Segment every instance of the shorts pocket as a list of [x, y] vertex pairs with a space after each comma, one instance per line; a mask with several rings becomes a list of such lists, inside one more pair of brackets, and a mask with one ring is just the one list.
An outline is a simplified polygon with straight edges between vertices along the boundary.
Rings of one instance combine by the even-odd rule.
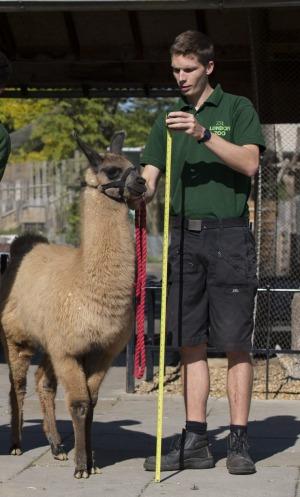
[[214, 285], [218, 285], [224, 287], [231, 285], [247, 285], [247, 261], [241, 257], [236, 256], [234, 257], [218, 252], [218, 255], [215, 257], [210, 259], [209, 277]]
[[[199, 271], [199, 266], [193, 259], [190, 255], [186, 255], [182, 256], [178, 250], [178, 253], [174, 254], [169, 261], [169, 282], [179, 281], [180, 279], [189, 275], [197, 274]], [[186, 284], [190, 281], [187, 279], [184, 280]]]
[[249, 228], [249, 230], [247, 230], [247, 272], [248, 279], [252, 281], [257, 283], [257, 262], [256, 249], [256, 245], [254, 237], [252, 233]]

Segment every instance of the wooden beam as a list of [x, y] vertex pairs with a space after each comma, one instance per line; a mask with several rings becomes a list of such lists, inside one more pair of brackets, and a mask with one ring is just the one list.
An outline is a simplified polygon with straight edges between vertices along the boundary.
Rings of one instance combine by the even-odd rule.
[[209, 9], [223, 9], [260, 8], [295, 7], [300, 6], [300, 0], [68, 0], [1, 0], [0, 5], [0, 10], [7, 12], [30, 11], [36, 11], [75, 10], [80, 11], [95, 10], [156, 10]]
[[67, 33], [70, 44], [73, 54], [76, 59], [79, 59], [80, 55], [80, 45], [74, 22], [73, 17], [71, 12], [64, 12], [63, 15]]
[[196, 9], [198, 10], [195, 10], [196, 23], [197, 29], [203, 33], [207, 34], [207, 28], [206, 23], [205, 12], [202, 10]]
[[138, 12], [134, 11], [129, 11], [128, 13], [130, 26], [136, 50], [136, 58], [139, 59], [143, 59], [144, 57], [144, 52], [142, 38], [140, 26], [138, 18]]
[[15, 59], [16, 57], [16, 45], [14, 37], [9, 23], [7, 14], [5, 13], [0, 13], [0, 44], [2, 51], [6, 54], [9, 59]]

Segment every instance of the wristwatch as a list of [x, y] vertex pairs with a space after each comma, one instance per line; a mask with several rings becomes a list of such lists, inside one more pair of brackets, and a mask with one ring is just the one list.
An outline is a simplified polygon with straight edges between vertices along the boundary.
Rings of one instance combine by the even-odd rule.
[[209, 129], [205, 129], [204, 134], [202, 138], [198, 140], [198, 143], [204, 143], [210, 140], [211, 136], [211, 131], [210, 133]]

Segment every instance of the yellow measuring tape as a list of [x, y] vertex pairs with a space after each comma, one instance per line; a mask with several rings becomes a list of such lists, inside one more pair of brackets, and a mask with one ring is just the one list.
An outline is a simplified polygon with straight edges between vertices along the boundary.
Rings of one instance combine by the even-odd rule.
[[161, 307], [160, 338], [159, 371], [159, 385], [157, 411], [157, 428], [156, 451], [156, 461], [155, 482], [160, 482], [161, 464], [162, 427], [163, 421], [163, 406], [164, 384], [165, 354], [166, 319], [167, 286], [168, 251], [169, 239], [169, 221], [170, 199], [171, 177], [172, 138], [169, 130], [167, 130], [166, 162], [165, 183], [165, 194], [164, 217], [163, 251], [162, 264], [162, 284]]

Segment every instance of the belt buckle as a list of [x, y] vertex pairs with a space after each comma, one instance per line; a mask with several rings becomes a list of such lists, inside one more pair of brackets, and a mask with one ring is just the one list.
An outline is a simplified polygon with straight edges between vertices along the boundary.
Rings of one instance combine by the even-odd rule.
[[201, 231], [202, 229], [202, 227], [203, 221], [198, 219], [189, 219], [188, 222], [188, 229], [192, 231]]

